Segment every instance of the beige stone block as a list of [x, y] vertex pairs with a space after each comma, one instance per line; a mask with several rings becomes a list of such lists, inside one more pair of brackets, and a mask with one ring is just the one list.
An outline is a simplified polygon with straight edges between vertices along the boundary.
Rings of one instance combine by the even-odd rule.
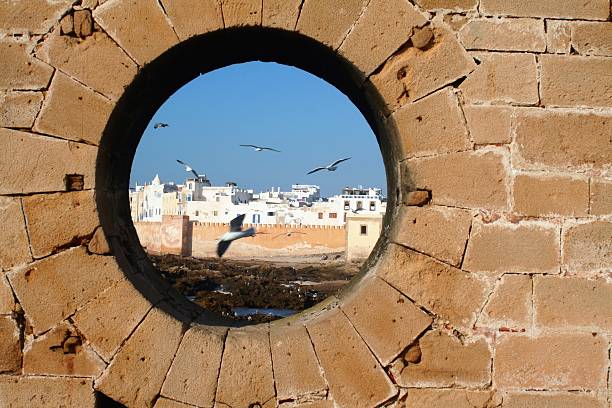
[[578, 217], [587, 215], [589, 207], [589, 183], [587, 179], [583, 179], [561, 176], [542, 176], [526, 174], [520, 174], [515, 177], [513, 187], [514, 211], [520, 214], [530, 216], [552, 216], [557, 215]]
[[6, 270], [18, 265], [28, 262], [32, 260], [21, 204], [21, 200], [17, 198], [4, 197], [0, 197], [0, 225], [2, 225], [2, 233], [0, 236], [0, 270]]
[[372, 0], [349, 33], [345, 40], [339, 48], [339, 52], [356, 66], [363, 75], [367, 77], [396, 51], [403, 44], [408, 40], [409, 35], [415, 27], [424, 25], [428, 20], [410, 3], [403, 0]]
[[[20, 330], [16, 321], [10, 316], [0, 316], [0, 372], [15, 372], [20, 371], [22, 362], [22, 354], [20, 340]], [[0, 402], [2, 397], [0, 393]]]
[[395, 395], [397, 391], [391, 381], [347, 318], [339, 308], [330, 310], [310, 321], [306, 325], [315, 348], [316, 353], [324, 372], [329, 385], [330, 393], [338, 406], [354, 407], [359, 406], [377, 406]]
[[406, 404], [407, 407], [447, 408], [451, 407], [456, 408], [489, 408], [493, 406], [489, 404], [492, 400], [492, 396], [490, 391], [481, 391], [442, 389], [410, 389], [407, 395]]
[[542, 103], [546, 106], [572, 107], [576, 106], [595, 107], [612, 107], [612, 86], [610, 86], [610, 73], [612, 69], [612, 59], [600, 57], [589, 57], [550, 55], [541, 55], [541, 87]]
[[544, 21], [537, 19], [492, 19], [475, 19], [470, 21], [460, 30], [459, 35], [460, 40], [468, 50], [487, 50], [510, 51], [526, 51], [543, 52], [546, 48]]
[[612, 214], [612, 180], [600, 179], [591, 179], [590, 188], [590, 214], [597, 215], [607, 215]]
[[279, 401], [299, 398], [301, 396], [326, 395], [327, 386], [308, 334], [304, 326], [300, 324], [287, 325], [276, 323], [270, 326], [270, 340], [277, 398]]
[[224, 23], [226, 28], [238, 26], [257, 26], [261, 25], [262, 17], [262, 0], [221, 0], [221, 3]]
[[297, 25], [297, 31], [316, 40], [334, 49], [339, 47], [361, 14], [363, 10], [368, 4], [368, 0], [339, 0], [332, 2], [325, 0], [304, 0]]
[[489, 149], [472, 152], [462, 152], [434, 157], [412, 159], [401, 163], [401, 178], [402, 188], [410, 190], [423, 189], [431, 191], [433, 204], [451, 206], [474, 208], [498, 209], [502, 210], [508, 208], [508, 176], [507, 172], [508, 158], [503, 149]]
[[[516, 124], [516, 146], [518, 155], [529, 165], [542, 165], [564, 169], [589, 168], [604, 169], [609, 168], [612, 161], [612, 151], [609, 147], [609, 136], [612, 132], [612, 116], [587, 113], [557, 112], [538, 109], [522, 109], [517, 111]], [[514, 165], [520, 166], [525, 164], [520, 162]]]
[[320, 401], [310, 402], [298, 404], [294, 406], [291, 407], [293, 408], [334, 408], [335, 406], [333, 401], [329, 400], [322, 400]]
[[155, 402], [154, 408], [193, 408], [193, 405], [190, 405], [186, 404], [173, 400], [161, 397]]
[[577, 22], [572, 25], [572, 47], [581, 54], [589, 55], [612, 56], [612, 22]]
[[416, 0], [415, 2], [420, 6], [426, 9], [432, 10], [433, 9], [447, 9], [460, 11], [465, 10], [474, 10], [478, 4], [478, 0]]
[[175, 33], [157, 0], [130, 0], [122, 1], [110, 0], [95, 9], [94, 14], [94, 20], [141, 66], [153, 60], [177, 43], [178, 39]]
[[454, 208], [431, 206], [425, 207], [402, 207], [399, 212], [395, 228], [391, 238], [392, 241], [458, 267], [462, 259], [469, 233], [472, 217], [469, 211]]
[[484, 102], [510, 104], [535, 105], [539, 100], [536, 61], [535, 56], [531, 54], [491, 53], [477, 53], [473, 55], [482, 62], [471, 75], [462, 83], [460, 87], [466, 100], [471, 103], [475, 102], [480, 103]]
[[448, 320], [455, 326], [468, 327], [472, 325], [485, 302], [489, 290], [488, 285], [475, 276], [421, 254], [391, 243], [376, 267], [376, 274], [416, 303], [444, 320]]
[[571, 25], [568, 21], [558, 20], [545, 20], [546, 28], [547, 47], [546, 51], [549, 53], [562, 54], [569, 54], [571, 50]]
[[595, 408], [606, 408], [606, 403], [598, 399], [592, 395], [574, 392], [568, 393], [534, 392], [510, 392], [504, 395], [504, 408]]
[[84, 176], [84, 189], [92, 189], [95, 183], [96, 158], [99, 151], [96, 147], [23, 132], [5, 129], [0, 129], [0, 138], [2, 145], [0, 152], [0, 194], [23, 194], [39, 192], [62, 191], [66, 190], [66, 174], [79, 174]]
[[114, 107], [112, 102], [80, 84], [62, 73], [58, 72], [55, 76], [40, 113], [34, 125], [34, 131], [42, 133], [57, 136], [67, 140], [82, 141], [95, 145], [99, 144], [108, 120]]
[[31, 128], [42, 104], [43, 96], [42, 92], [9, 92], [7, 93], [0, 93], [0, 127], [19, 128]]
[[169, 18], [180, 40], [184, 40], [190, 37], [214, 31], [223, 28], [223, 19], [221, 9], [221, 3], [217, 0], [162, 0], [163, 7]]
[[111, 250], [102, 227], [98, 227], [88, 245], [88, 251], [94, 254], [103, 255], [110, 254]]
[[268, 326], [252, 326], [238, 329], [230, 329], [226, 338], [215, 400], [221, 406], [225, 405], [233, 407], [248, 407], [257, 404], [263, 408], [274, 407], [276, 403]]
[[531, 326], [532, 292], [532, 280], [530, 276], [524, 275], [504, 275], [498, 282], [481, 315], [476, 325], [498, 329], [508, 329], [517, 330], [526, 329]]
[[607, 342], [602, 336], [587, 333], [577, 334], [546, 335], [534, 338], [516, 335], [498, 336], [493, 370], [494, 376], [494, 382], [498, 388], [519, 388], [561, 390], [574, 390], [578, 389], [591, 390], [601, 389], [606, 386], [607, 366]]
[[87, 254], [85, 248], [78, 247], [34, 263], [8, 274], [9, 281], [33, 328], [34, 333], [38, 334], [46, 331], [72, 314], [89, 300], [121, 279], [123, 275], [118, 266], [111, 257], [93, 256]]
[[0, 406], [10, 408], [58, 407], [67, 408], [95, 408], [96, 402], [91, 379], [62, 377], [13, 377], [5, 376], [0, 378]]
[[5, 315], [12, 314], [14, 311], [16, 306], [14, 296], [12, 290], [9, 285], [6, 276], [0, 276], [0, 315]]
[[123, 346], [101, 377], [96, 380], [95, 388], [116, 401], [128, 406], [151, 406], [154, 400], [159, 394], [163, 382], [183, 336], [184, 324], [164, 312], [159, 307], [151, 311]]
[[6, 1], [0, 2], [0, 31], [11, 33], [16, 33], [43, 34], [47, 33], [65, 12], [70, 9], [74, 1], [70, 0], [59, 0], [55, 1], [41, 0], [19, 0], [17, 1]]
[[463, 109], [472, 140], [476, 145], [499, 144], [506, 144], [511, 142], [511, 125], [513, 112], [511, 108], [496, 106], [488, 106], [466, 105]]
[[302, 5], [302, 0], [264, 0], [263, 3], [262, 25], [265, 27], [270, 27], [279, 28], [291, 31], [295, 29]]
[[428, 204], [431, 199], [429, 191], [421, 190], [416, 191], [410, 191], [405, 193], [402, 197], [402, 204], [409, 206], [418, 206], [420, 207]]
[[434, 43], [423, 50], [413, 47], [405, 47], [399, 51], [385, 63], [381, 70], [371, 76], [370, 80], [384, 98], [390, 111], [394, 110], [408, 102], [417, 100], [467, 75], [475, 69], [476, 65], [473, 60], [450, 31], [442, 28], [434, 28]]
[[402, 159], [468, 150], [471, 146], [462, 114], [456, 97], [451, 88], [446, 88], [416, 102], [407, 104], [396, 111], [392, 116], [396, 123], [399, 135], [401, 149], [399, 153]]
[[579, 272], [586, 273], [602, 271], [603, 272], [608, 272], [612, 271], [612, 222], [600, 221], [595, 221], [589, 223], [579, 224], [572, 226], [565, 227], [563, 231], [563, 268], [571, 272]]
[[[47, 88], [53, 73], [53, 68], [45, 63], [30, 56], [25, 43], [6, 38], [0, 40], [0, 90], [39, 90]], [[0, 16], [2, 16], [1, 9], [0, 10]]]
[[527, 0], [515, 0], [511, 1], [503, 0], [481, 0], [480, 9], [482, 13], [492, 15], [506, 15], [522, 17], [545, 17], [579, 19], [605, 20], [609, 17], [610, 7], [608, 0], [597, 0], [579, 3], [574, 0], [541, 0], [537, 1]]
[[221, 328], [208, 328], [196, 326], [188, 331], [185, 335], [163, 385], [161, 394], [175, 400], [199, 406], [208, 407], [213, 405], [225, 339], [227, 329]]
[[498, 276], [504, 273], [559, 273], [559, 231], [557, 227], [537, 222], [524, 222], [518, 225], [512, 224], [485, 224], [474, 221], [463, 264], [464, 270]]

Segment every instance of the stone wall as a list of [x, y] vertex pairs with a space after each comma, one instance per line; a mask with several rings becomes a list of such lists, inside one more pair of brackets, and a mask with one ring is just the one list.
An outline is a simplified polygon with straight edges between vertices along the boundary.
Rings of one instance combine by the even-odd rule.
[[[129, 407], [275, 407], [609, 407], [611, 402], [612, 280], [612, 44], [609, 0], [13, 0], [0, 2], [0, 391], [0, 407], [108, 407], [110, 399]], [[363, 113], [377, 135], [385, 163], [390, 194], [383, 235], [363, 273], [348, 290], [292, 320], [244, 328], [220, 327], [155, 277], [131, 223], [126, 191], [132, 159], [141, 134], [156, 110], [179, 87], [201, 74], [226, 65], [259, 59], [295, 65], [329, 81], [348, 96]]]

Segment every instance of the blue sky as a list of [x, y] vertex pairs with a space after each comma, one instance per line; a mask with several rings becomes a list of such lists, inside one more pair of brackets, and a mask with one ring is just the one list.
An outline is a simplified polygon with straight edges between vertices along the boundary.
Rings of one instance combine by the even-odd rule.
[[[221, 185], [227, 181], [236, 181], [239, 186], [260, 191], [275, 186], [285, 190], [295, 183], [320, 185], [325, 196], [339, 193], [342, 187], [359, 185], [380, 187], [387, 191], [382, 157], [373, 132], [362, 115], [347, 97], [330, 84], [302, 70], [274, 63], [251, 62], [231, 66], [205, 74], [187, 84], [166, 101], [155, 115], [140, 141], [132, 167], [131, 184], [149, 182], [158, 172], [162, 180], [183, 183], [188, 174], [175, 160], [180, 159], [190, 164], [200, 173], [206, 174], [214, 185]], [[322, 172], [306, 175], [312, 168], [330, 163], [343, 157], [353, 157], [334, 172]], [[238, 145], [251, 144], [273, 147], [283, 152], [256, 152]], [[169, 123], [170, 127], [155, 130], [152, 125], [157, 122]]]

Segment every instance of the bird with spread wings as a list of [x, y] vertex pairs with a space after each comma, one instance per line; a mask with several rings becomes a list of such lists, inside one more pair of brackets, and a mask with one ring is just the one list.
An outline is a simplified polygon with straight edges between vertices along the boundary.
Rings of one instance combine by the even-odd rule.
[[244, 147], [249, 147], [254, 149], [254, 150], [259, 152], [262, 151], [266, 150], [276, 152], [280, 152], [282, 151], [273, 148], [260, 146], [248, 144], [242, 144], [239, 146]]
[[195, 176], [197, 178], [201, 177], [199, 175], [191, 166], [184, 162], [178, 159], [176, 161], [182, 165], [184, 166], [184, 167], [187, 172], [192, 172]]
[[340, 159], [326, 166], [314, 168], [306, 174], [311, 174], [322, 170], [335, 171], [340, 163], [341, 163], [350, 159], [352, 159], [350, 157], [348, 158]]

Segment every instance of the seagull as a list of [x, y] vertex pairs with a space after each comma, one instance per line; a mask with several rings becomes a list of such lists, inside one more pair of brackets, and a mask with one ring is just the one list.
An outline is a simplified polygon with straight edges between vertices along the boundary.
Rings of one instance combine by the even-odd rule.
[[196, 171], [189, 165], [182, 161], [177, 159], [176, 161], [185, 167], [185, 169], [187, 172], [191, 172], [196, 176], [194, 177], [199, 178], [200, 177]]
[[285, 236], [289, 237], [293, 235], [294, 234], [301, 234], [306, 235], [306, 233], [297, 231], [288, 231], [290, 232], [286, 232], [278, 234], [272, 238], [274, 239], [281, 236]]
[[352, 210], [351, 208], [351, 211], [352, 213], [357, 214], [362, 211], [364, 211], [364, 209], [362, 208], [357, 208], [356, 210]]
[[267, 150], [277, 152], [282, 152], [273, 148], [259, 146], [247, 144], [242, 144], [239, 146], [246, 147], [250, 147], [259, 152], [265, 150]]
[[318, 167], [314, 169], [307, 173], [307, 174], [311, 174], [322, 170], [335, 171], [337, 168], [338, 164], [339, 164], [352, 158], [349, 158], [351, 157], [347, 158], [346, 158], [338, 160], [327, 166], [323, 167]]
[[241, 214], [236, 217], [230, 221], [230, 231], [224, 234], [221, 238], [217, 246], [217, 256], [222, 257], [229, 247], [231, 242], [242, 238], [254, 236], [256, 232], [255, 228], [252, 227], [246, 230], [242, 230], [242, 224], [246, 214]]
[[154, 124], [154, 129], [165, 128], [165, 127], [169, 127], [169, 124], [160, 122]]

